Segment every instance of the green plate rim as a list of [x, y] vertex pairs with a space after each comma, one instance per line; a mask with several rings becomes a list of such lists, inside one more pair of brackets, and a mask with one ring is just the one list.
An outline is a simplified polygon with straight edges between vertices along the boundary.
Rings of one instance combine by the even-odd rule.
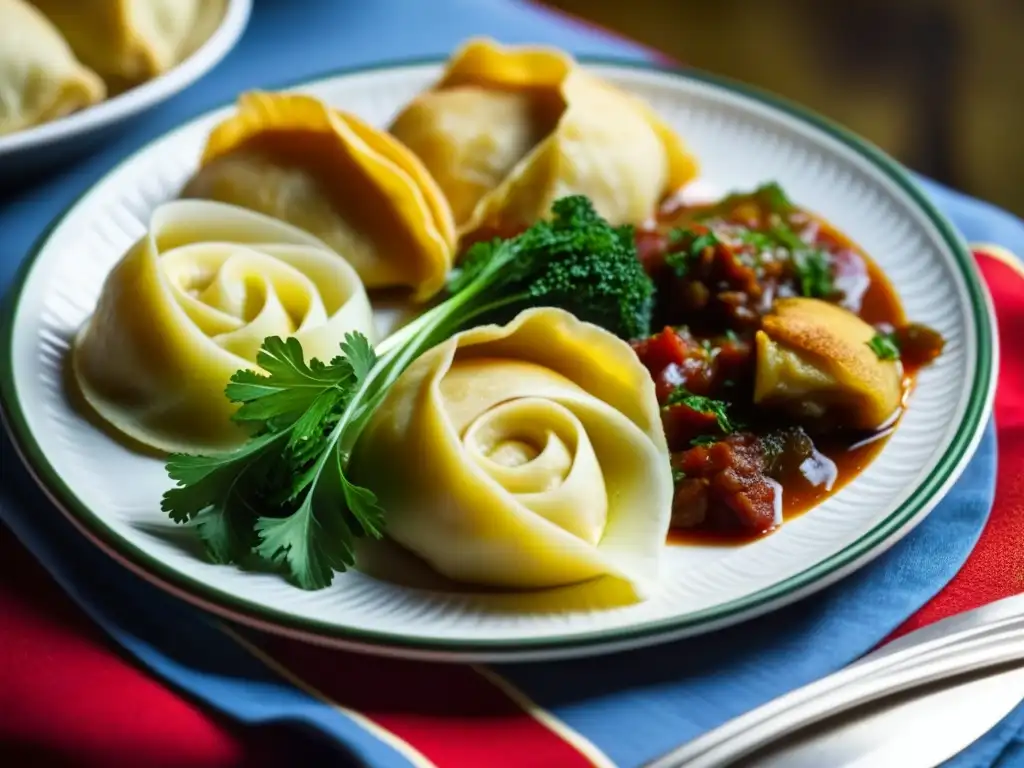
[[[977, 362], [971, 393], [960, 428], [933, 471], [896, 510], [842, 550], [761, 591], [683, 616], [571, 635], [513, 640], [428, 638], [413, 638], [400, 634], [347, 627], [288, 614], [225, 592], [165, 565], [113, 531], [83, 503], [52, 467], [28, 426], [13, 377], [14, 324], [23, 290], [38, 256], [52, 232], [96, 184], [100, 183], [161, 139], [208, 113], [234, 104], [233, 100], [197, 114], [140, 147], [81, 193], [37, 238], [13, 281], [0, 316], [0, 406], [7, 428], [29, 472], [73, 523], [149, 578], [207, 609], [258, 626], [377, 649], [441, 655], [553, 655], [607, 645], [627, 647], [655, 642], [662, 635], [696, 634], [701, 625], [721, 626], [748, 618], [809, 594], [818, 581], [880, 553], [889, 539], [939, 499], [935, 497], [958, 477], [976, 448], [992, 407], [996, 358], [991, 302], [965, 242], [950, 222], [935, 207], [903, 166], [876, 146], [825, 117], [773, 93], [702, 70], [610, 57], [580, 56], [580, 62], [664, 73], [730, 91], [816, 128], [857, 152], [903, 189], [934, 226], [953, 255], [965, 281], [977, 330]], [[276, 86], [270, 90], [294, 88], [332, 78], [444, 63], [445, 57], [431, 56], [386, 61], [377, 64], [338, 69]]]

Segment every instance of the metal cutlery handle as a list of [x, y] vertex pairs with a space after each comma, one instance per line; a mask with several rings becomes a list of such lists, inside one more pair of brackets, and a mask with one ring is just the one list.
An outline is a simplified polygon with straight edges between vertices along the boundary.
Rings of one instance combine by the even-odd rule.
[[940, 622], [910, 635], [839, 672], [781, 697], [712, 731], [648, 764], [647, 768], [720, 766], [744, 756], [785, 734], [826, 718], [885, 696], [942, 679], [1024, 658], [1024, 600], [1018, 597], [1000, 601], [977, 611]]

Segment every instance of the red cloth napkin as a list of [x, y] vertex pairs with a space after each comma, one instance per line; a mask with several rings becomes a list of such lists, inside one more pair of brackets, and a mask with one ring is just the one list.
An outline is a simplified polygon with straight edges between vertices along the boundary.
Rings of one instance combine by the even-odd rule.
[[[273, 737], [227, 724], [161, 684], [131, 662], [96, 629], [4, 527], [0, 532], [0, 746], [7, 765], [195, 766], [248, 766], [278, 764], [286, 755]], [[1024, 339], [1024, 268], [1007, 251], [989, 246], [974, 252], [994, 298], [1003, 350], [996, 402], [999, 472], [992, 515], [971, 557], [949, 585], [901, 627], [897, 634], [1024, 590], [1024, 572], [1018, 567], [1024, 548], [1024, 358], [1007, 353], [1007, 340]], [[442, 734], [416, 729], [415, 723], [395, 722], [406, 741], [437, 757]], [[521, 722], [524, 740], [541, 737], [537, 723], [524, 715]], [[560, 744], [548, 730], [545, 745], [557, 755]], [[505, 705], [513, 709], [521, 704], [509, 698]], [[471, 761], [452, 761], [448, 764], [471, 765]]]
[[1024, 570], [1020, 566], [1024, 552], [1024, 355], [1017, 355], [1014, 343], [1024, 341], [1024, 266], [1012, 253], [996, 246], [975, 247], [974, 253], [994, 301], [1000, 344], [1000, 369], [994, 409], [997, 430], [998, 468], [993, 509], [986, 527], [968, 560], [949, 584], [895, 633], [894, 637], [933, 622], [1024, 591]]

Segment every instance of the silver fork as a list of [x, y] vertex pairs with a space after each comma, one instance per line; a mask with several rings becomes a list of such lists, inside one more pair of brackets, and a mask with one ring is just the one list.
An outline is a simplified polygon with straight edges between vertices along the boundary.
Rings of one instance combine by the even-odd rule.
[[942, 680], [1024, 659], [1024, 595], [1007, 598], [919, 629], [868, 655], [843, 670], [782, 696], [703, 735], [648, 763], [645, 768], [718, 768], [744, 757], [788, 734], [848, 710], [888, 696]]

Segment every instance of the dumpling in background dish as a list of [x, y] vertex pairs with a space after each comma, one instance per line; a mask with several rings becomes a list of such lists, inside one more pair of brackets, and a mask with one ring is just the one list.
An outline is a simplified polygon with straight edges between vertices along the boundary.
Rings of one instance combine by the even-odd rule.
[[117, 83], [132, 84], [142, 82], [165, 72], [188, 55], [210, 35], [223, 16], [227, 0], [31, 0], [56, 25], [80, 60], [104, 77]]
[[213, 130], [203, 153], [202, 167], [184, 189], [183, 196], [220, 200], [271, 215], [307, 230], [331, 246], [352, 264], [368, 288], [412, 287], [415, 298], [425, 300], [440, 290], [451, 265], [455, 243], [454, 224], [445, 198], [416, 157], [392, 137], [353, 116], [332, 109], [311, 96], [251, 92], [240, 97], [238, 113]]
[[868, 430], [879, 429], [897, 412], [902, 398], [902, 367], [898, 360], [880, 360], [868, 344], [876, 333], [874, 328], [849, 311], [830, 303], [810, 298], [788, 298], [777, 301], [771, 314], [766, 316], [756, 338], [757, 356], [754, 401], [761, 406], [783, 408], [807, 424]]
[[313, 236], [282, 222], [236, 207], [205, 201], [173, 201], [155, 209], [148, 232], [126, 254], [107, 277], [95, 311], [81, 329], [73, 345], [72, 369], [78, 386], [87, 403], [114, 428], [137, 441], [161, 451], [203, 453], [232, 447], [245, 439], [246, 433], [230, 418], [236, 407], [225, 398], [223, 389], [238, 369], [258, 370], [257, 353], [266, 336], [295, 337], [301, 344], [307, 360], [313, 356], [325, 362], [336, 356], [346, 333], [357, 331], [374, 340], [372, 314], [367, 296], [353, 268]]
[[50, 22], [34, 8], [21, 0], [0, 0], [0, 136], [61, 117], [102, 100], [106, 93], [105, 85], [97, 75], [77, 61], [71, 49]]
[[654, 585], [668, 527], [673, 491], [668, 452], [652, 379], [626, 342], [557, 308], [526, 309], [506, 326], [489, 325], [467, 330], [424, 353], [395, 383], [360, 439], [350, 465], [351, 478], [376, 492], [387, 515], [387, 534], [449, 578], [471, 584], [518, 588], [558, 587], [608, 575], [632, 586], [637, 597], [647, 595]]
[[591, 197], [598, 212], [613, 224], [639, 224], [653, 215], [660, 200], [695, 177], [698, 164], [675, 135], [646, 104], [582, 70], [568, 54], [550, 48], [504, 47], [489, 39], [472, 40], [453, 55], [439, 83], [417, 97], [394, 119], [390, 131], [422, 159], [450, 201], [461, 234], [470, 235], [476, 231], [513, 233], [544, 216], [555, 198], [579, 193]]

